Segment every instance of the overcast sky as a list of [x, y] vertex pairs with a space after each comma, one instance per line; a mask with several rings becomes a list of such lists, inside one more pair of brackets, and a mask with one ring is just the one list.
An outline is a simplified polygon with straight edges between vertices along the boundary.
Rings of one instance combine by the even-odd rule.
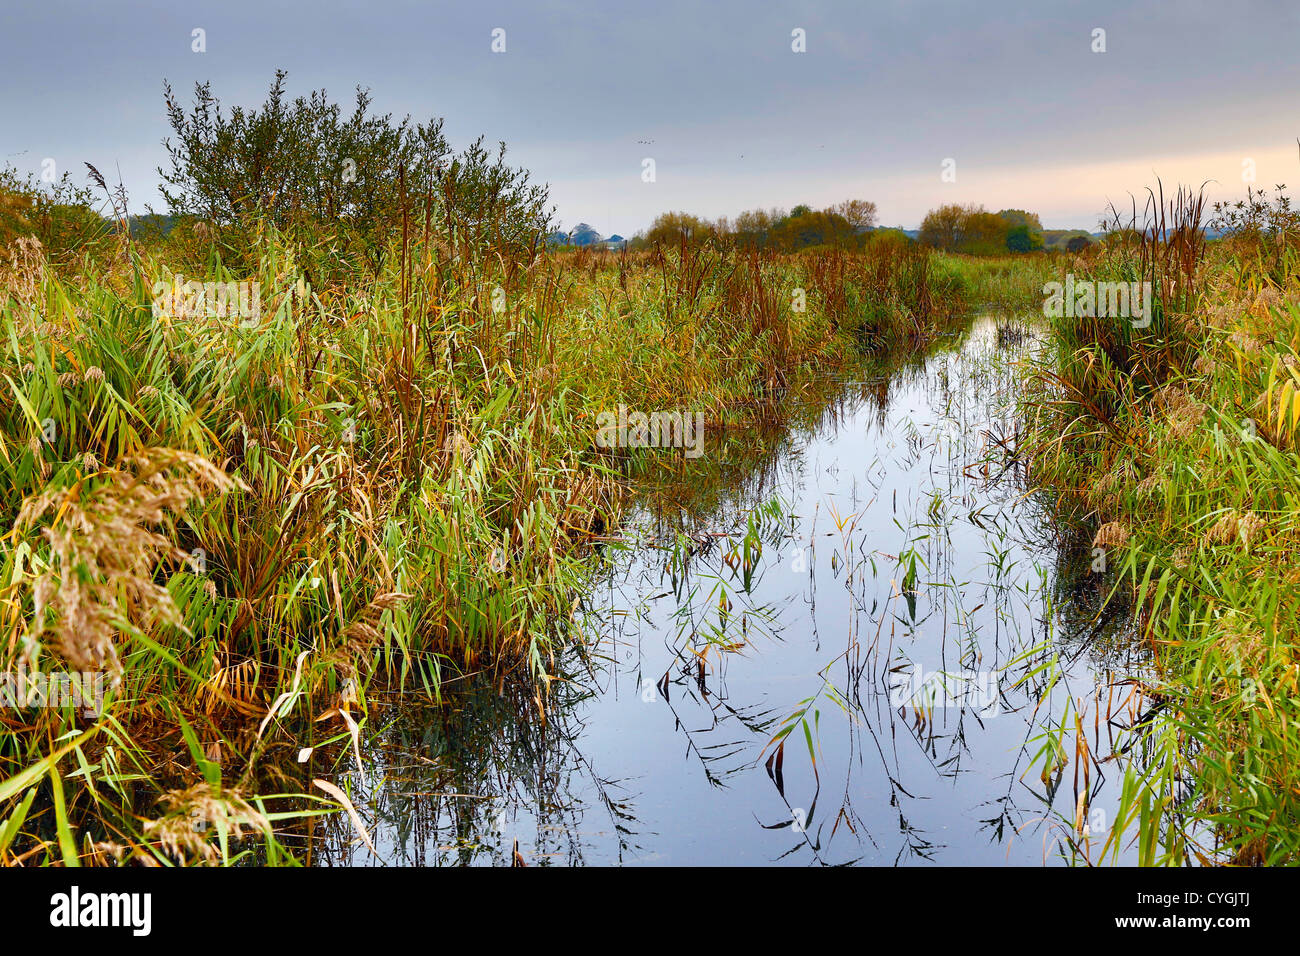
[[[292, 95], [322, 87], [346, 103], [357, 84], [371, 88], [377, 108], [418, 118], [442, 116], [453, 144], [463, 145], [481, 133], [508, 143], [512, 160], [549, 184], [563, 225], [588, 222], [603, 233], [631, 235], [663, 210], [682, 209], [711, 218], [759, 206], [827, 205], [851, 197], [877, 201], [882, 223], [915, 226], [930, 207], [953, 201], [1036, 210], [1048, 228], [1094, 227], [1108, 200], [1123, 204], [1152, 182], [1216, 180], [1220, 196], [1244, 195], [1243, 160], [1254, 160], [1258, 185], [1300, 182], [1296, 137], [1300, 132], [1300, 2], [1263, 0], [1048, 0], [788, 2], [741, 0], [455, 3], [446, 0], [176, 3], [0, 0], [0, 162], [37, 172], [47, 157], [81, 177], [86, 160], [126, 182], [135, 209], [162, 205], [155, 168], [164, 160], [162, 84], [167, 78], [187, 104], [195, 81], [209, 81], [225, 104], [259, 105], [277, 68], [288, 69]], [[205, 31], [206, 52], [192, 52], [194, 29]], [[1092, 52], [1096, 28], [1105, 29], [1105, 53]], [[496, 28], [505, 30], [505, 53], [491, 50]], [[655, 182], [642, 181], [643, 160], [654, 159]], [[794, 30], [804, 30], [806, 53], [792, 50]], [[940, 177], [947, 159], [955, 160], [955, 183]]]

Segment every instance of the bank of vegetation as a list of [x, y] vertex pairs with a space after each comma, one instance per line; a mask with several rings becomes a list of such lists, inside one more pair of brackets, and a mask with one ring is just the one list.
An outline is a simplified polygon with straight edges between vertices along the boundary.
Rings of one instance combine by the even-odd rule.
[[[618, 407], [702, 412], [707, 454], [741, 426], [776, 422], [811, 387], [866, 352], [924, 346], [993, 296], [1001, 264], [977, 265], [898, 238], [795, 255], [749, 243], [666, 241], [617, 256], [548, 249], [547, 191], [480, 141], [454, 151], [439, 124], [374, 116], [363, 92], [348, 112], [320, 93], [290, 101], [281, 74], [260, 108], [227, 112], [206, 86], [188, 111], [168, 89], [167, 214], [136, 217], [125, 192], [89, 167], [90, 194], [67, 178], [53, 191], [7, 173], [0, 191], [0, 339], [0, 600], [0, 672], [29, 676], [68, 672], [103, 678], [103, 706], [0, 707], [0, 860], [11, 865], [232, 862], [254, 847], [261, 862], [293, 861], [275, 834], [295, 817], [347, 807], [347, 796], [327, 782], [311, 791], [284, 768], [303, 764], [324, 776], [358, 744], [373, 693], [443, 700], [466, 673], [526, 682], [539, 719], [545, 719], [558, 649], [584, 637], [576, 614], [598, 542], [617, 526], [629, 481], [647, 467], [686, 469], [680, 450], [596, 447], [597, 416]], [[1041, 278], [1015, 264], [1022, 299]]]
[[[1158, 187], [1112, 231], [1115, 239], [1074, 266], [1081, 280], [1151, 283], [1154, 305], [1148, 321], [1077, 315], [1053, 319], [1053, 349], [1043, 357], [1028, 404], [1028, 453], [1038, 484], [1056, 499], [1060, 513], [1085, 531], [1083, 542], [1111, 600], [1134, 607], [1136, 633], [1150, 648], [1158, 675], [1142, 688], [1144, 710], [1122, 743], [1120, 760], [1095, 769], [1124, 774], [1123, 804], [1102, 856], [1136, 847], [1142, 864], [1278, 864], [1294, 862], [1300, 849], [1300, 754], [1294, 729], [1300, 713], [1296, 552], [1300, 495], [1300, 286], [1296, 217], [1285, 197], [1253, 193], [1244, 201], [1207, 210], [1201, 192], [1184, 190], [1167, 197]], [[1227, 235], [1207, 243], [1206, 224]], [[1083, 762], [1106, 757], [1082, 753]]]

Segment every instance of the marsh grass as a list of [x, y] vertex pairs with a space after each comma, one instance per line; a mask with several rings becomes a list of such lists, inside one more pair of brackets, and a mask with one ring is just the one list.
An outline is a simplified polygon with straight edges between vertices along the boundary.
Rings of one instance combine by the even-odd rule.
[[[1131, 727], [1123, 751], [1124, 795], [1116, 842], [1136, 849], [1142, 864], [1293, 863], [1300, 848], [1300, 783], [1294, 727], [1299, 703], [1294, 637], [1299, 623], [1291, 555], [1295, 554], [1300, 462], [1295, 451], [1295, 362], [1300, 329], [1292, 270], [1276, 268], [1276, 248], [1289, 242], [1287, 235], [1239, 236], [1207, 247], [1199, 233], [1200, 196], [1184, 191], [1172, 200], [1149, 203], [1145, 225], [1119, 238], [1095, 263], [1097, 273], [1149, 279], [1157, 291], [1153, 327], [1137, 333], [1122, 322], [1060, 323], [1054, 331], [1057, 350], [1040, 369], [1027, 411], [1034, 478], [1057, 491], [1059, 510], [1109, 556], [1109, 602], [1129, 607], [1136, 635], [1152, 649], [1157, 674], [1142, 690], [1147, 706]], [[1118, 843], [1105, 847], [1100, 858], [1118, 859]], [[1265, 243], [1256, 256], [1247, 247], [1251, 241]]]
[[[337, 806], [286, 769], [301, 748], [356, 749], [374, 693], [437, 702], [465, 675], [522, 683], [537, 719], [546, 719], [558, 652], [583, 638], [575, 610], [594, 573], [593, 546], [619, 522], [633, 477], [687, 468], [678, 451], [596, 448], [596, 415], [614, 407], [695, 409], [705, 415], [709, 455], [736, 429], [778, 429], [795, 402], [862, 352], [918, 348], [942, 333], [967, 304], [958, 287], [936, 284], [927, 252], [911, 249], [790, 256], [687, 247], [616, 256], [561, 253], [520, 258], [494, 251], [487, 234], [445, 235], [406, 213], [386, 255], [350, 263], [327, 245], [291, 241], [261, 222], [238, 256], [220, 227], [181, 228], [171, 240], [121, 241], [104, 257], [51, 265], [30, 241], [9, 250], [0, 315], [0, 492], [2, 624], [0, 670], [100, 667], [112, 677], [104, 711], [93, 717], [72, 709], [0, 710], [0, 859], [7, 863], [235, 863], [255, 852], [260, 863], [294, 860], [277, 835]], [[259, 283], [263, 314], [255, 319], [159, 312], [153, 288], [178, 276]], [[807, 309], [796, 310], [794, 288], [807, 290]]]

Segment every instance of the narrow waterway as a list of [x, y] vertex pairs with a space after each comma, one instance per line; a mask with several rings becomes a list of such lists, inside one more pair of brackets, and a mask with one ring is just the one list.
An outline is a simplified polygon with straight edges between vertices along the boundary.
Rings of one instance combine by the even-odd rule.
[[325, 865], [549, 864], [1032, 865], [1131, 860], [1122, 843], [1108, 846], [1123, 768], [1109, 757], [1145, 708], [1137, 679], [1146, 665], [1132, 637], [1095, 613], [1110, 582], [1102, 555], [1051, 526], [1039, 497], [1028, 493], [1016, 448], [1020, 358], [1038, 342], [1030, 329], [984, 317], [926, 354], [844, 383], [839, 398], [771, 446], [730, 439], [642, 501], [603, 554], [606, 567], [582, 607], [590, 641], [567, 656], [543, 720], [528, 693], [483, 686], [437, 711], [404, 711], [380, 719], [348, 783], [379, 854], [362, 847], [341, 815], [325, 824], [313, 856]]

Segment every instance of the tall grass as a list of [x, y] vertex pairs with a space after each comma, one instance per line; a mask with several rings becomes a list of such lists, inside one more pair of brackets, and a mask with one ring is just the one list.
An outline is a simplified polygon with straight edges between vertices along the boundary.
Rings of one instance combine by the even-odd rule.
[[[227, 838], [253, 831], [264, 863], [292, 860], [275, 835], [279, 821], [337, 806], [321, 797], [290, 811], [275, 796], [295, 784], [276, 768], [322, 740], [357, 740], [373, 692], [440, 700], [449, 678], [474, 672], [523, 681], [540, 718], [545, 717], [557, 649], [580, 638], [573, 609], [592, 572], [591, 546], [618, 521], [630, 473], [671, 451], [596, 448], [596, 416], [617, 407], [703, 411], [711, 444], [736, 426], [779, 421], [785, 402], [859, 352], [932, 338], [965, 303], [953, 290], [934, 288], [927, 252], [912, 250], [796, 257], [686, 247], [625, 256], [499, 254], [485, 236], [455, 237], [405, 215], [379, 268], [256, 226], [255, 242], [232, 258], [219, 229], [180, 229], [172, 240], [136, 243], [123, 234], [107, 256], [52, 268], [33, 242], [11, 250], [0, 302], [0, 508], [3, 617], [0, 671], [94, 670], [107, 674], [108, 697], [97, 715], [70, 706], [0, 712], [0, 862], [235, 862], [247, 851]], [[255, 319], [159, 310], [154, 289], [176, 278], [259, 282], [263, 314]]]
[[1156, 305], [1151, 327], [1136, 330], [1125, 319], [1057, 320], [1054, 330], [1057, 349], [1039, 371], [1029, 406], [1030, 432], [1027, 445], [1039, 483], [1057, 489], [1064, 516], [1088, 531], [1095, 550], [1108, 555], [1110, 603], [1130, 608], [1136, 630], [1154, 651], [1160, 677], [1142, 691], [1150, 706], [1121, 753], [1125, 799], [1113, 846], [1136, 845], [1143, 864], [1292, 863], [1300, 852], [1300, 752], [1293, 729], [1300, 712], [1294, 637], [1300, 622], [1291, 557], [1297, 545], [1300, 469], [1295, 437], [1300, 312], [1294, 278], [1267, 254], [1251, 255], [1240, 238], [1207, 246], [1202, 233], [1200, 194], [1182, 191], [1170, 201], [1153, 192], [1144, 221], [1116, 237], [1092, 264], [1094, 275], [1152, 281]]

